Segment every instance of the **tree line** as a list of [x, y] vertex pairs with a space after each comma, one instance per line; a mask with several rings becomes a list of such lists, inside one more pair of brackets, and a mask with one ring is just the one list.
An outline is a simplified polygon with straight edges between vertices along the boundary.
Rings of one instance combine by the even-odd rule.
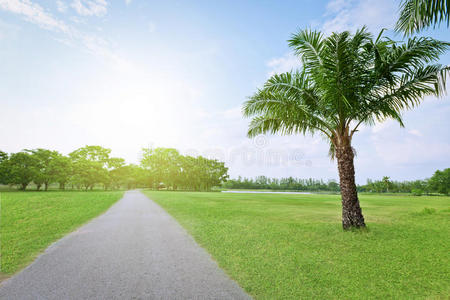
[[[437, 170], [430, 179], [407, 181], [395, 181], [390, 179], [390, 177], [385, 176], [380, 180], [374, 180], [368, 179], [366, 184], [357, 186], [358, 192], [386, 193], [411, 193], [415, 195], [420, 195], [424, 194], [437, 193], [448, 195], [450, 191], [450, 167], [441, 171]], [[311, 191], [340, 192], [340, 187], [336, 180], [331, 179], [325, 182], [324, 180], [311, 178], [307, 179], [288, 177], [279, 179], [277, 178], [271, 178], [264, 176], [258, 176], [254, 178], [245, 178], [239, 176], [237, 179], [232, 179], [228, 180], [222, 184], [222, 188], [233, 189], [263, 189], [276, 190], [299, 191]]]
[[418, 195], [434, 193], [438, 193], [448, 195], [450, 191], [450, 167], [445, 169], [436, 171], [431, 178], [422, 180], [406, 181], [395, 181], [386, 176], [385, 176], [380, 180], [372, 180], [368, 179], [366, 184], [358, 186], [358, 191], [363, 192], [371, 192], [382, 193], [386, 192], [393, 193], [411, 193]]
[[229, 189], [259, 189], [282, 190], [309, 191], [320, 191], [339, 192], [339, 184], [334, 180], [325, 181], [311, 178], [305, 179], [291, 177], [281, 178], [269, 178], [265, 176], [259, 176], [254, 178], [243, 178], [239, 176], [237, 179], [231, 179], [226, 182], [224, 182], [222, 186]]
[[[200, 156], [196, 157], [182, 155], [174, 148], [150, 148], [142, 149], [142, 155], [139, 165], [133, 164], [126, 164], [124, 158], [111, 157], [111, 149], [95, 146], [86, 146], [72, 152], [66, 156], [56, 151], [39, 148], [10, 154], [0, 151], [0, 184], [15, 186], [24, 191], [32, 182], [38, 190], [47, 190], [51, 184], [57, 184], [61, 190], [67, 187], [74, 189], [92, 189], [97, 186], [107, 189], [125, 189], [144, 188], [178, 190], [209, 191], [213, 186], [220, 186], [227, 189], [257, 189], [340, 192], [340, 186], [335, 180], [307, 179], [288, 177], [278, 179], [261, 176], [253, 178], [246, 178], [228, 179], [228, 169], [222, 162]], [[450, 188], [450, 167], [441, 171], [437, 170], [431, 178], [422, 180], [406, 181], [395, 181], [386, 176], [379, 180], [368, 180], [366, 184], [357, 186], [358, 192], [393, 193], [412, 193], [417, 195], [433, 193], [449, 194]]]
[[228, 178], [228, 170], [223, 163], [217, 160], [205, 158], [200, 156], [196, 157], [181, 155], [176, 149], [166, 148], [142, 149], [142, 157], [139, 165], [133, 164], [127, 164], [123, 158], [111, 157], [111, 149], [98, 146], [85, 146], [74, 151], [67, 155], [63, 155], [57, 151], [39, 148], [30, 150], [26, 149], [19, 152], [9, 154], [0, 150], [0, 184], [15, 186], [24, 191], [32, 182], [38, 190], [47, 190], [51, 184], [57, 184], [62, 191], [68, 187], [75, 189], [92, 189], [97, 186], [107, 189], [134, 188], [146, 188], [179, 190], [209, 190]]

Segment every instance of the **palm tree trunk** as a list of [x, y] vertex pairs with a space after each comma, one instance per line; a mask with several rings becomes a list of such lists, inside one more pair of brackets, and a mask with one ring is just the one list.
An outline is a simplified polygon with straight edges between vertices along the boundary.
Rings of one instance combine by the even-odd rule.
[[340, 180], [340, 185], [342, 201], [342, 224], [344, 229], [358, 228], [365, 227], [364, 217], [363, 217], [358, 198], [355, 181], [354, 160], [354, 153], [352, 147], [350, 145], [343, 147], [336, 148], [336, 155], [338, 164], [338, 168]]

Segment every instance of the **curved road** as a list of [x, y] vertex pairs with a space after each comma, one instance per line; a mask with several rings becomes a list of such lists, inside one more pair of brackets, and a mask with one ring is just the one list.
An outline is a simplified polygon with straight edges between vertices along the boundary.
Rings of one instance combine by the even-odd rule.
[[248, 295], [219, 268], [206, 251], [197, 245], [172, 217], [156, 204], [138, 191], [130, 191], [104, 214], [52, 245], [29, 266], [17, 275], [2, 283], [0, 287], [0, 299], [249, 299]]

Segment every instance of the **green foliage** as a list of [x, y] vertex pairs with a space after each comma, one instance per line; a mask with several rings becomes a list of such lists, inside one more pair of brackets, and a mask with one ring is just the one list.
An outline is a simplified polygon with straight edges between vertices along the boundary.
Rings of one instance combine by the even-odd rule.
[[450, 234], [449, 197], [362, 195], [361, 202], [367, 214], [368, 231], [343, 232], [340, 223], [340, 197], [336, 195], [293, 195], [162, 192], [150, 191], [146, 194], [160, 205], [180, 222], [202, 247], [208, 251], [229, 276], [236, 280], [254, 299], [446, 299], [450, 293], [450, 286], [448, 282], [450, 266], [450, 254], [447, 241]]
[[419, 189], [412, 189], [411, 192], [414, 196], [422, 196], [423, 194], [423, 190]]
[[37, 163], [36, 168], [37, 168], [35, 176], [33, 177], [33, 181], [36, 185], [38, 191], [44, 183], [46, 191], [48, 189], [48, 185], [53, 179], [50, 168], [49, 167], [52, 161], [59, 153], [55, 151], [51, 151], [46, 149], [39, 148], [34, 150], [26, 150], [26, 152], [30, 153], [35, 159]]
[[218, 186], [228, 178], [227, 170], [223, 162], [202, 157], [183, 156], [175, 149], [166, 148], [144, 149], [140, 166], [131, 164], [127, 165], [124, 159], [111, 156], [111, 150], [100, 146], [86, 146], [76, 150], [65, 156], [58, 152], [40, 148], [31, 150], [26, 150], [13, 154], [9, 157], [7, 153], [0, 151], [0, 184], [19, 185], [21, 189], [25, 189], [30, 183], [34, 183], [38, 191], [44, 185], [46, 191], [53, 182], [59, 184], [60, 189], [65, 189], [69, 184], [73, 188], [89, 190], [101, 185], [105, 190], [109, 189], [150, 187], [159, 189], [165, 187], [174, 190], [180, 189], [195, 190], [209, 190], [214, 186]]
[[254, 179], [238, 177], [237, 179], [232, 179], [228, 180], [222, 184], [222, 187], [229, 189], [259, 189], [282, 190], [311, 191], [320, 191], [339, 192], [340, 188], [338, 183], [334, 180], [330, 180], [327, 182], [322, 181], [324, 180], [294, 178], [292, 177], [277, 179], [279, 178], [269, 178], [265, 176], [259, 176]]
[[413, 215], [418, 216], [425, 216], [432, 215], [436, 213], [436, 209], [435, 208], [431, 208], [425, 207], [426, 208], [422, 208], [424, 209], [418, 212], [413, 213]]
[[9, 174], [9, 169], [7, 165], [8, 164], [8, 160], [9, 158], [7, 153], [0, 150], [0, 184], [8, 184]]
[[143, 149], [141, 165], [146, 171], [150, 179], [150, 187], [158, 189], [164, 187], [175, 190], [180, 188], [186, 190], [209, 190], [214, 186], [218, 186], [229, 177], [227, 174], [228, 170], [223, 163], [213, 159], [208, 159], [200, 156], [196, 157], [181, 155], [176, 149], [168, 148], [155, 148], [153, 149]]
[[73, 173], [73, 167], [72, 162], [70, 158], [62, 155], [55, 151], [53, 158], [49, 163], [48, 168], [51, 180], [51, 182], [55, 182], [59, 184], [60, 189], [65, 189], [66, 183], [68, 183]]
[[11, 275], [30, 262], [41, 252], [52, 243], [109, 208], [113, 203], [122, 197], [122, 192], [92, 192], [88, 193], [72, 191], [70, 192], [50, 192], [46, 193], [32, 192], [1, 192], [0, 197], [1, 204], [0, 219], [0, 241], [1, 245], [0, 252], [0, 271]]
[[430, 178], [429, 183], [430, 189], [443, 194], [448, 195], [448, 194], [450, 190], [450, 168], [447, 168], [442, 171], [438, 170], [434, 173], [434, 175]]
[[382, 36], [382, 31], [376, 40], [364, 27], [352, 35], [347, 31], [325, 37], [319, 31], [302, 30], [289, 40], [289, 44], [302, 61], [301, 70], [274, 75], [244, 104], [243, 112], [246, 117], [252, 117], [248, 131], [249, 137], [263, 133], [304, 134], [308, 132], [321, 134], [330, 141], [330, 153], [333, 157], [335, 149], [350, 144], [353, 135], [361, 124], [372, 125], [377, 121], [383, 121], [389, 118], [396, 120], [403, 126], [401, 115], [403, 110], [412, 108], [419, 104], [425, 95], [441, 96], [445, 90], [445, 78], [449, 69], [445, 66], [435, 63], [444, 52], [449, 48], [450, 44], [429, 38], [411, 38], [403, 43], [394, 41]]
[[10, 158], [5, 162], [7, 170], [8, 178], [8, 184], [14, 184], [19, 185], [22, 190], [25, 190], [28, 185], [36, 178], [39, 178], [38, 181], [40, 180], [39, 169], [39, 160], [33, 155], [27, 152], [19, 152], [11, 154]]
[[396, 30], [402, 32], [406, 35], [412, 34], [430, 26], [436, 26], [443, 22], [446, 23], [448, 28], [450, 20], [449, 18], [450, 12], [450, 1], [446, 0], [403, 0], [400, 7], [400, 15], [396, 25]]
[[72, 160], [74, 174], [72, 180], [73, 184], [79, 187], [83, 187], [86, 189], [92, 189], [97, 184], [103, 183], [106, 186], [109, 180], [108, 171], [106, 168], [108, 165], [111, 150], [100, 146], [85, 146], [70, 153], [69, 156]]
[[441, 171], [438, 169], [430, 179], [409, 181], [392, 181], [386, 176], [381, 180], [376, 180], [374, 181], [369, 179], [365, 185], [358, 186], [358, 190], [362, 192], [371, 192], [382, 193], [386, 192], [399, 193], [397, 192], [406, 193], [411, 193], [417, 196], [419, 196], [426, 192], [426, 194], [433, 193], [439, 193], [447, 195], [450, 189], [450, 167]]

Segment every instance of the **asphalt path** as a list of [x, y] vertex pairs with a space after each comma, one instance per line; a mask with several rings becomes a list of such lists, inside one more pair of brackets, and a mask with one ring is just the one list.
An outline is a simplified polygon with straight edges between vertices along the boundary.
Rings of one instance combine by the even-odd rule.
[[220, 269], [208, 253], [196, 243], [176, 221], [154, 202], [138, 191], [129, 191], [105, 213], [53, 244], [30, 265], [15, 276], [3, 282], [0, 287], [0, 299], [156, 299], [249, 299], [248, 295]]

